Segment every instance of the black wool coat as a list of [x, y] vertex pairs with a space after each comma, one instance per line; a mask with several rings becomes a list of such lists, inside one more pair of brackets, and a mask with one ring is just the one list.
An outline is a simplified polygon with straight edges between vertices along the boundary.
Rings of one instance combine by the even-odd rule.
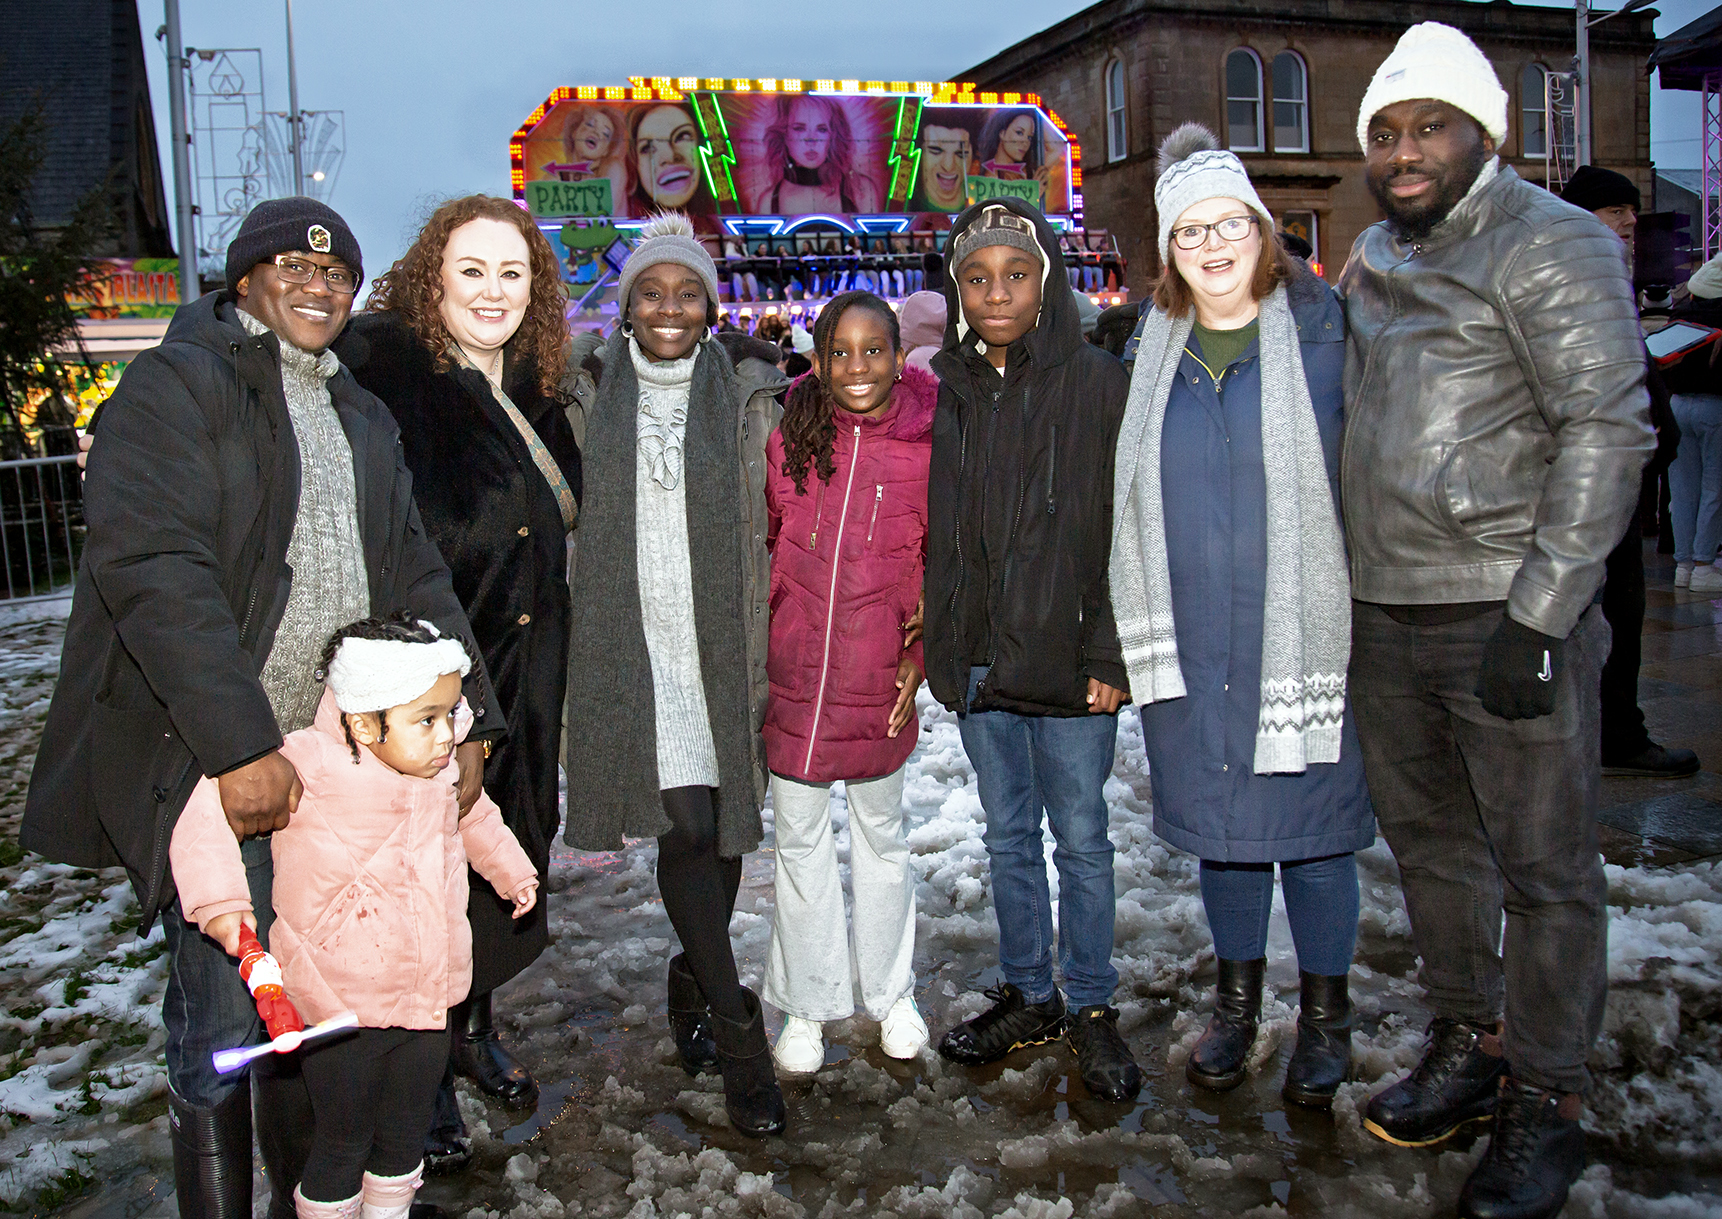
[[[100, 413], [84, 491], [87, 530], [57, 682], [27, 795], [20, 843], [52, 860], [82, 867], [126, 866], [139, 897], [145, 929], [176, 896], [166, 856], [174, 824], [197, 780], [235, 769], [282, 745], [282, 737], [259, 679], [292, 586], [286, 558], [300, 493], [300, 456], [282, 388], [277, 337], [252, 337], [240, 326], [230, 293], [211, 293], [177, 310], [162, 344], [134, 360]], [[352, 450], [359, 529], [373, 614], [409, 610], [472, 644], [473, 636], [440, 554], [425, 535], [391, 414], [343, 368], [328, 381], [329, 394]], [[463, 683], [481, 729], [495, 733], [500, 717], [481, 665]]]
[[[571, 614], [566, 576], [566, 537], [557, 500], [481, 373], [462, 366], [438, 370], [432, 354], [398, 315], [381, 312], [356, 315], [335, 349], [361, 384], [383, 400], [395, 417], [424, 525], [452, 572], [454, 590], [468, 616], [509, 729], [485, 764], [485, 788], [539, 871], [541, 881], [547, 877], [550, 843], [559, 825], [558, 760]], [[474, 995], [488, 992], [529, 966], [547, 944], [546, 888], [532, 913], [518, 920], [485, 881], [474, 878], [468, 905], [473, 935]], [[505, 350], [503, 388], [549, 450], [578, 498], [581, 490], [581, 459], [561, 403], [539, 390], [535, 366]]]

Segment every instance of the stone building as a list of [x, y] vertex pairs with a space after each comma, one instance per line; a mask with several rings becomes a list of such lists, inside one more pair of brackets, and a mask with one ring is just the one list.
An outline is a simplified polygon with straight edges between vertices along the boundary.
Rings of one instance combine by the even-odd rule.
[[[1509, 133], [1501, 152], [1523, 177], [1544, 181], [1543, 73], [1569, 70], [1574, 52], [1573, 9], [1445, 0], [1282, 0], [1270, 8], [1236, 0], [1103, 0], [959, 75], [982, 89], [1035, 91], [1080, 137], [1086, 224], [1112, 231], [1129, 262], [1129, 285], [1137, 295], [1147, 290], [1158, 270], [1153, 195], [1155, 152], [1162, 138], [1183, 121], [1203, 121], [1243, 159], [1264, 201], [1283, 226], [1310, 238], [1328, 279], [1335, 279], [1358, 233], [1380, 217], [1363, 177], [1363, 156], [1355, 134], [1358, 107], [1373, 72], [1409, 24], [1439, 20], [1466, 31], [1488, 56], [1509, 96]], [[1655, 44], [1652, 9], [1615, 18], [1591, 30], [1593, 160], [1637, 180], [1646, 200], [1652, 199], [1647, 59]]]

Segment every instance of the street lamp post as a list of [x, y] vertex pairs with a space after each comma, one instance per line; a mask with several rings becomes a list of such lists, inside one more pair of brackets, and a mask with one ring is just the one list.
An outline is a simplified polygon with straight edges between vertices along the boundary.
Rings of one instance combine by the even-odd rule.
[[288, 68], [289, 78], [289, 131], [295, 195], [304, 195], [304, 179], [302, 161], [302, 118], [298, 102], [292, 14], [292, 0], [285, 0]]
[[1646, 7], [1655, 0], [1630, 0], [1618, 9], [1591, 18], [1589, 0], [1575, 0], [1576, 20], [1576, 46], [1575, 67], [1579, 95], [1575, 100], [1575, 165], [1593, 164], [1591, 108], [1592, 86], [1589, 58], [1589, 31], [1591, 27], [1616, 16]]
[[178, 0], [165, 0], [165, 28], [169, 73], [169, 95], [171, 154], [174, 181], [179, 253], [179, 296], [182, 304], [194, 301], [200, 294], [194, 196], [190, 164], [190, 144], [186, 108], [186, 66], [180, 22]]

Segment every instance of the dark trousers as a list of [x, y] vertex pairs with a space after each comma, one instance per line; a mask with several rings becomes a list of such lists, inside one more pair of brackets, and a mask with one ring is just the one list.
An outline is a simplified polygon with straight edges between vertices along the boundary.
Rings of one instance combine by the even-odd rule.
[[303, 1050], [302, 1069], [316, 1119], [311, 1151], [299, 1188], [306, 1199], [322, 1202], [340, 1202], [360, 1194], [364, 1173], [387, 1177], [409, 1174], [423, 1159], [425, 1137], [431, 1128], [434, 1102], [449, 1055], [450, 1031], [362, 1028]]
[[742, 859], [720, 857], [714, 789], [702, 786], [688, 786], [662, 790], [661, 799], [674, 828], [659, 838], [657, 878], [667, 913], [681, 943], [684, 960], [712, 1011], [730, 1020], [744, 1023], [749, 1016], [735, 963], [729, 929], [742, 875]]
[[1485, 644], [1500, 620], [1494, 612], [1443, 625], [1415, 626], [1395, 622], [1380, 606], [1356, 602], [1349, 684], [1369, 787], [1382, 832], [1396, 856], [1427, 997], [1436, 1015], [1480, 1024], [1505, 1018], [1504, 1049], [1514, 1077], [1534, 1086], [1581, 1093], [1589, 1083], [1584, 1061], [1601, 1027], [1606, 991], [1606, 884], [1599, 854], [1596, 817], [1600, 783], [1598, 708], [1599, 672], [1610, 634], [1599, 607], [1589, 607], [1565, 645], [1553, 715], [1509, 722], [1487, 713], [1473, 693]]
[[1603, 762], [1607, 764], [1630, 758], [1651, 744], [1638, 703], [1638, 682], [1646, 592], [1643, 562], [1643, 535], [1636, 512], [1621, 542], [1608, 556], [1601, 609], [1613, 633], [1610, 651], [1601, 673], [1600, 739]]
[[[181, 1100], [198, 1107], [215, 1107], [249, 1081], [248, 1072], [217, 1075], [212, 1064], [213, 1051], [256, 1044], [262, 1040], [263, 1028], [253, 1000], [238, 971], [238, 961], [226, 953], [221, 945], [187, 922], [177, 900], [161, 916], [170, 960], [168, 980], [163, 999], [163, 1020], [167, 1036], [164, 1053], [170, 1086]], [[271, 840], [267, 837], [254, 837], [240, 844], [260, 939], [266, 948], [273, 917], [271, 901], [273, 869]]]

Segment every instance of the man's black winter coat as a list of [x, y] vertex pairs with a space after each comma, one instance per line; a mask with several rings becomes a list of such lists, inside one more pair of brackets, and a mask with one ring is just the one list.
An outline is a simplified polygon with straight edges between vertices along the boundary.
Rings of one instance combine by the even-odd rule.
[[[285, 558], [298, 507], [301, 461], [282, 389], [277, 336], [251, 337], [239, 324], [230, 293], [209, 294], [177, 311], [162, 344], [133, 361], [103, 412], [83, 494], [88, 533], [78, 575], [57, 684], [28, 791], [21, 844], [51, 859], [84, 867], [126, 866], [141, 902], [146, 928], [175, 895], [165, 862], [173, 825], [198, 778], [228, 772], [280, 746], [282, 736], [258, 677], [286, 605], [292, 577]], [[373, 615], [408, 609], [476, 647], [445, 565], [420, 522], [393, 418], [343, 367], [327, 385], [353, 453], [358, 516]], [[479, 735], [495, 735], [503, 726], [481, 664], [464, 685]]]
[[[926, 678], [933, 695], [948, 707], [964, 709], [970, 665], [992, 666], [970, 709], [1059, 716], [1086, 715], [1089, 677], [1124, 691], [1128, 685], [1109, 597], [1114, 452], [1130, 380], [1117, 358], [1084, 340], [1056, 235], [1036, 209], [1009, 199], [994, 201], [1032, 220], [1049, 267], [1038, 325], [1010, 348], [1002, 379], [987, 365], [962, 317], [956, 268], [945, 283], [949, 319], [945, 342], [930, 364], [941, 381], [930, 468], [925, 620]], [[951, 241], [979, 215], [981, 204], [957, 217]]]

